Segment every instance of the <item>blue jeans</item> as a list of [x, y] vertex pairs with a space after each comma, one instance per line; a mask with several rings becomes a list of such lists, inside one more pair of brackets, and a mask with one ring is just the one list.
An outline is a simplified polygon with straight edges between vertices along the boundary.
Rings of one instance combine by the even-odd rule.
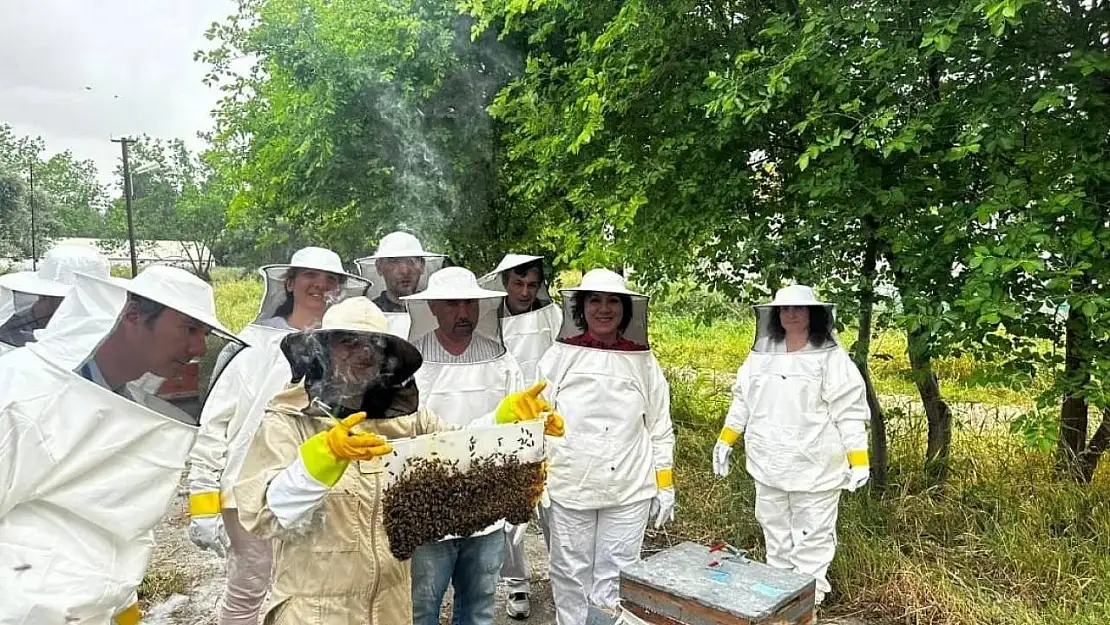
[[455, 539], [426, 544], [417, 548], [412, 559], [413, 625], [438, 625], [441, 605], [449, 583], [454, 583], [454, 592], [452, 625], [492, 625], [494, 620], [496, 589], [504, 554], [504, 532], [499, 530], [483, 536]]

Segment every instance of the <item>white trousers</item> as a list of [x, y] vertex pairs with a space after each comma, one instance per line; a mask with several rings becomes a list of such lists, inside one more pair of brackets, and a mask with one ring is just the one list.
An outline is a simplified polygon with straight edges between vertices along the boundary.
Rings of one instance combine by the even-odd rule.
[[247, 532], [240, 523], [237, 509], [224, 509], [222, 513], [230, 544], [228, 559], [226, 587], [218, 621], [219, 625], [257, 625], [262, 607], [270, 587], [274, 541], [255, 536]]
[[840, 490], [817, 492], [792, 492], [784, 491], [756, 482], [756, 496], [755, 515], [763, 530], [766, 546], [766, 563], [771, 566], [813, 576], [816, 581], [816, 600], [819, 604], [831, 588], [826, 576], [829, 566], [834, 558], [837, 542], [836, 530]]
[[638, 562], [651, 504], [649, 500], [625, 505], [601, 509], [577, 510], [564, 507], [553, 500], [548, 511], [549, 531], [550, 577], [556, 611], [556, 625], [581, 625], [586, 623], [589, 603], [615, 610], [619, 605], [619, 570]]

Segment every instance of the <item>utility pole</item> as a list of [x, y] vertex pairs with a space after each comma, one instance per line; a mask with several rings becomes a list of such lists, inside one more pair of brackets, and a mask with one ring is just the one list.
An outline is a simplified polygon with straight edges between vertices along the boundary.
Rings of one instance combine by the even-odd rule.
[[34, 163], [36, 157], [32, 157], [29, 161], [29, 175], [30, 197], [31, 233], [31, 245], [33, 270], [37, 271], [36, 227], [36, 212], [35, 201], [34, 178]]
[[132, 190], [129, 163], [129, 145], [136, 140], [124, 137], [119, 139], [112, 139], [112, 142], [120, 143], [122, 152], [124, 184], [124, 190], [129, 242], [131, 267], [131, 277], [135, 277], [138, 273], [137, 262], [136, 245], [134, 233], [132, 203]]

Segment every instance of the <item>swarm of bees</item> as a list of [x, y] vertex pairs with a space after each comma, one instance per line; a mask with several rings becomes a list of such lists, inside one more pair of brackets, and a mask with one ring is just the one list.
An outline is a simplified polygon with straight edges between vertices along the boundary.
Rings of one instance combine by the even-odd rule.
[[392, 554], [399, 560], [408, 560], [420, 545], [451, 535], [466, 537], [503, 518], [513, 524], [527, 523], [543, 491], [546, 474], [544, 462], [521, 463], [515, 456], [499, 454], [473, 460], [468, 471], [460, 472], [457, 460], [447, 461], [430, 458], [409, 458], [400, 477], [384, 492], [383, 505], [385, 526]]

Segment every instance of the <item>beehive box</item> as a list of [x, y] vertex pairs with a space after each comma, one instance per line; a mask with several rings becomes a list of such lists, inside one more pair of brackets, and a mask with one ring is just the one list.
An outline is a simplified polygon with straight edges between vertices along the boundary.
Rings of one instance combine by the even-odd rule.
[[710, 552], [709, 548], [690, 542], [684, 542], [648, 558], [622, 571], [620, 584], [621, 608], [652, 625], [812, 625], [815, 621], [815, 581], [812, 577], [778, 569], [742, 557], [723, 552]]
[[394, 451], [384, 458], [385, 490], [383, 500], [386, 530], [393, 555], [402, 560], [409, 558], [418, 546], [445, 537], [468, 536], [504, 519], [515, 524], [527, 523], [544, 487], [544, 424], [542, 420], [510, 425], [466, 429], [390, 441]]

